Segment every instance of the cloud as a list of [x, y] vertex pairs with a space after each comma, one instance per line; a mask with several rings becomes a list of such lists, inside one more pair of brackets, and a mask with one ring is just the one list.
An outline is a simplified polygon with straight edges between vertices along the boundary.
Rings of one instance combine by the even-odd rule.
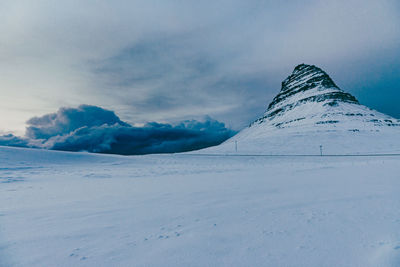
[[[0, 41], [0, 69], [1, 73], [0, 126], [9, 131], [21, 126], [33, 114], [43, 114], [62, 106], [74, 106], [83, 102], [115, 110], [124, 121], [134, 122], [182, 120], [208, 114], [239, 130], [261, 114], [280, 88], [280, 82], [300, 63], [316, 64], [329, 72], [343, 89], [347, 90], [373, 107], [377, 106], [395, 116], [400, 116], [400, 106], [395, 103], [398, 93], [400, 63], [390, 61], [399, 58], [400, 30], [399, 0], [340, 0], [334, 1], [318, 0], [268, 1], [250, 0], [192, 1], [132, 0], [98, 1], [61, 0], [57, 1], [37, 0], [1, 0], [0, 5], [0, 31], [7, 37]], [[381, 96], [379, 100], [371, 95], [378, 91]], [[366, 91], [364, 84], [375, 84]], [[386, 79], [394, 80], [387, 86]], [[374, 76], [383, 76], [379, 82]], [[371, 65], [369, 58], [376, 59]], [[392, 108], [387, 109], [389, 101]], [[363, 85], [354, 85], [363, 81]]]
[[33, 117], [27, 121], [28, 126], [26, 132], [27, 137], [34, 139], [48, 139], [53, 136], [67, 134], [83, 127], [90, 127], [106, 125], [114, 125], [116, 124], [124, 126], [129, 126], [127, 123], [123, 122], [117, 117], [113, 111], [106, 110], [99, 107], [87, 105], [82, 105], [77, 108], [60, 108], [57, 113], [48, 114], [41, 117]]
[[[369, 76], [347, 77], [348, 73], [354, 72], [358, 69], [379, 71], [388, 76], [387, 68], [381, 70], [373, 64], [365, 65], [365, 59], [378, 54], [383, 48], [398, 47], [400, 39], [398, 12], [393, 7], [395, 1], [385, 0], [379, 2], [373, 1], [351, 0], [331, 2], [330, 1], [291, 1], [284, 3], [280, 1], [251, 1], [243, 2], [233, 1], [229, 4], [230, 8], [217, 19], [213, 14], [201, 13], [203, 7], [211, 4], [205, 0], [191, 19], [179, 16], [186, 7], [177, 5], [173, 11], [182, 24], [179, 30], [162, 30], [144, 35], [111, 54], [98, 60], [91, 61], [90, 69], [95, 73], [97, 86], [95, 90], [100, 90], [107, 98], [113, 100], [126, 110], [123, 115], [130, 112], [141, 118], [150, 116], [159, 119], [209, 114], [232, 125], [238, 130], [263, 113], [269, 101], [279, 91], [280, 82], [290, 74], [294, 66], [303, 62], [318, 65], [328, 71], [336, 71], [336, 77], [347, 76], [342, 88], [358, 95], [371, 93], [363, 91], [357, 94], [358, 88], [349, 86], [352, 80], [371, 79]], [[200, 27], [193, 27], [192, 20], [204, 20]], [[215, 8], [221, 8], [228, 3], [224, 2]], [[396, 53], [390, 52], [387, 57], [394, 57]], [[359, 62], [353, 65], [345, 64], [350, 62]], [[380, 57], [384, 62], [389, 59]]]
[[57, 112], [38, 117], [31, 118], [27, 123], [26, 138], [9, 135], [0, 136], [0, 145], [43, 148], [55, 150], [72, 151], [82, 151], [130, 155], [157, 153], [171, 153], [195, 150], [219, 144], [232, 136], [235, 132], [226, 128], [224, 124], [208, 117], [204, 121], [188, 120], [175, 125], [152, 122], [147, 123], [142, 127], [135, 127], [120, 120], [114, 112], [90, 105], [82, 105], [77, 108], [60, 108]]
[[[249, 112], [255, 108], [264, 109], [266, 103], [259, 101], [260, 88], [265, 88], [268, 83], [265, 73], [256, 71], [251, 73], [245, 70], [227, 72], [224, 68], [236, 57], [224, 55], [224, 62], [219, 58], [213, 56], [196, 46], [196, 35], [186, 34], [184, 36], [160, 37], [145, 40], [121, 51], [115, 56], [96, 62], [92, 62], [93, 69], [99, 82], [99, 90], [110, 99], [118, 100], [119, 106], [125, 106], [127, 110], [141, 117], [152, 116], [163, 120], [168, 113], [169, 117], [182, 118], [193, 117], [210, 113], [223, 118], [239, 118], [247, 123], [258, 116], [259, 112]], [[108, 89], [117, 87], [121, 90]], [[245, 120], [241, 119], [245, 113]]]
[[8, 134], [6, 135], [0, 136], [0, 145], [2, 146], [6, 146], [23, 147], [30, 147], [29, 144], [29, 140], [24, 138], [19, 137], [12, 134]]

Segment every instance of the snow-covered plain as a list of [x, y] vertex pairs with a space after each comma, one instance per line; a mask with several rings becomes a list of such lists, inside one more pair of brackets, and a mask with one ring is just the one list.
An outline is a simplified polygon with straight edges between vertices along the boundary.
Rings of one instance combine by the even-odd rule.
[[213, 156], [189, 154], [139, 156], [127, 157], [0, 147], [0, 266], [363, 266], [400, 266], [400, 156], [348, 156], [344, 157], [292, 156]]

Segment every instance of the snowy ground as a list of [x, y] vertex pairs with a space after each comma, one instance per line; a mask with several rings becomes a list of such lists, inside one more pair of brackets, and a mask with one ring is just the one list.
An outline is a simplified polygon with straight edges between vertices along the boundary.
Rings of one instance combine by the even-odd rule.
[[400, 156], [361, 157], [282, 157], [174, 155], [158, 155], [129, 157], [57, 152], [0, 147], [0, 265], [9, 266], [363, 266], [400, 266]]

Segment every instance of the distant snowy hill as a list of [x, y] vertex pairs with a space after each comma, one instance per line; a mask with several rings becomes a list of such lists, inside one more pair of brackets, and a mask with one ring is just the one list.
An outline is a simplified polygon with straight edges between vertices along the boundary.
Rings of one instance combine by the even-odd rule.
[[262, 117], [258, 119], [235, 136], [218, 146], [202, 150], [201, 153], [247, 153], [280, 155], [281, 154], [319, 154], [322, 147], [323, 154], [400, 153], [400, 120], [378, 112], [360, 104], [354, 96], [341, 90], [325, 72], [316, 66], [301, 64], [296, 67], [291, 75], [283, 81], [281, 90], [269, 105], [267, 110]]

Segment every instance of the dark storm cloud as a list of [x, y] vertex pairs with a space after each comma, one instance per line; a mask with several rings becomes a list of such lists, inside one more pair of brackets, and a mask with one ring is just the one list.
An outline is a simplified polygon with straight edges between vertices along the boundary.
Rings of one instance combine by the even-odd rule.
[[44, 145], [56, 150], [79, 151], [84, 151], [130, 155], [156, 153], [170, 153], [188, 151], [204, 148], [210, 146], [217, 145], [233, 135], [233, 132], [225, 128], [224, 124], [213, 120], [209, 120], [204, 122], [192, 121], [185, 122], [175, 126], [168, 124], [149, 123], [142, 127], [135, 127], [115, 125], [109, 126], [84, 127], [79, 129], [68, 135], [50, 138]]
[[0, 136], [0, 145], [2, 146], [6, 146], [23, 147], [29, 147], [29, 141], [28, 139], [19, 137], [12, 134], [8, 134], [6, 135]]
[[169, 153], [189, 151], [219, 144], [232, 136], [235, 132], [226, 128], [224, 124], [208, 117], [202, 122], [194, 120], [187, 120], [175, 125], [152, 122], [146, 124], [142, 127], [134, 127], [122, 121], [111, 111], [94, 106], [82, 105], [77, 108], [60, 108], [57, 113], [48, 114], [41, 117], [35, 117], [29, 120], [26, 134], [28, 138], [22, 138], [11, 135], [0, 136], [0, 145], [47, 148], [53, 150], [76, 151], [83, 151], [129, 155], [156, 153]]
[[41, 117], [33, 117], [27, 121], [28, 126], [26, 132], [27, 137], [35, 139], [48, 139], [51, 137], [58, 135], [62, 135], [70, 133], [82, 127], [90, 127], [106, 125], [114, 125], [116, 124], [126, 126], [130, 126], [123, 122], [117, 117], [113, 111], [106, 110], [99, 107], [87, 105], [82, 105], [77, 108], [60, 108], [57, 113], [48, 114]]

